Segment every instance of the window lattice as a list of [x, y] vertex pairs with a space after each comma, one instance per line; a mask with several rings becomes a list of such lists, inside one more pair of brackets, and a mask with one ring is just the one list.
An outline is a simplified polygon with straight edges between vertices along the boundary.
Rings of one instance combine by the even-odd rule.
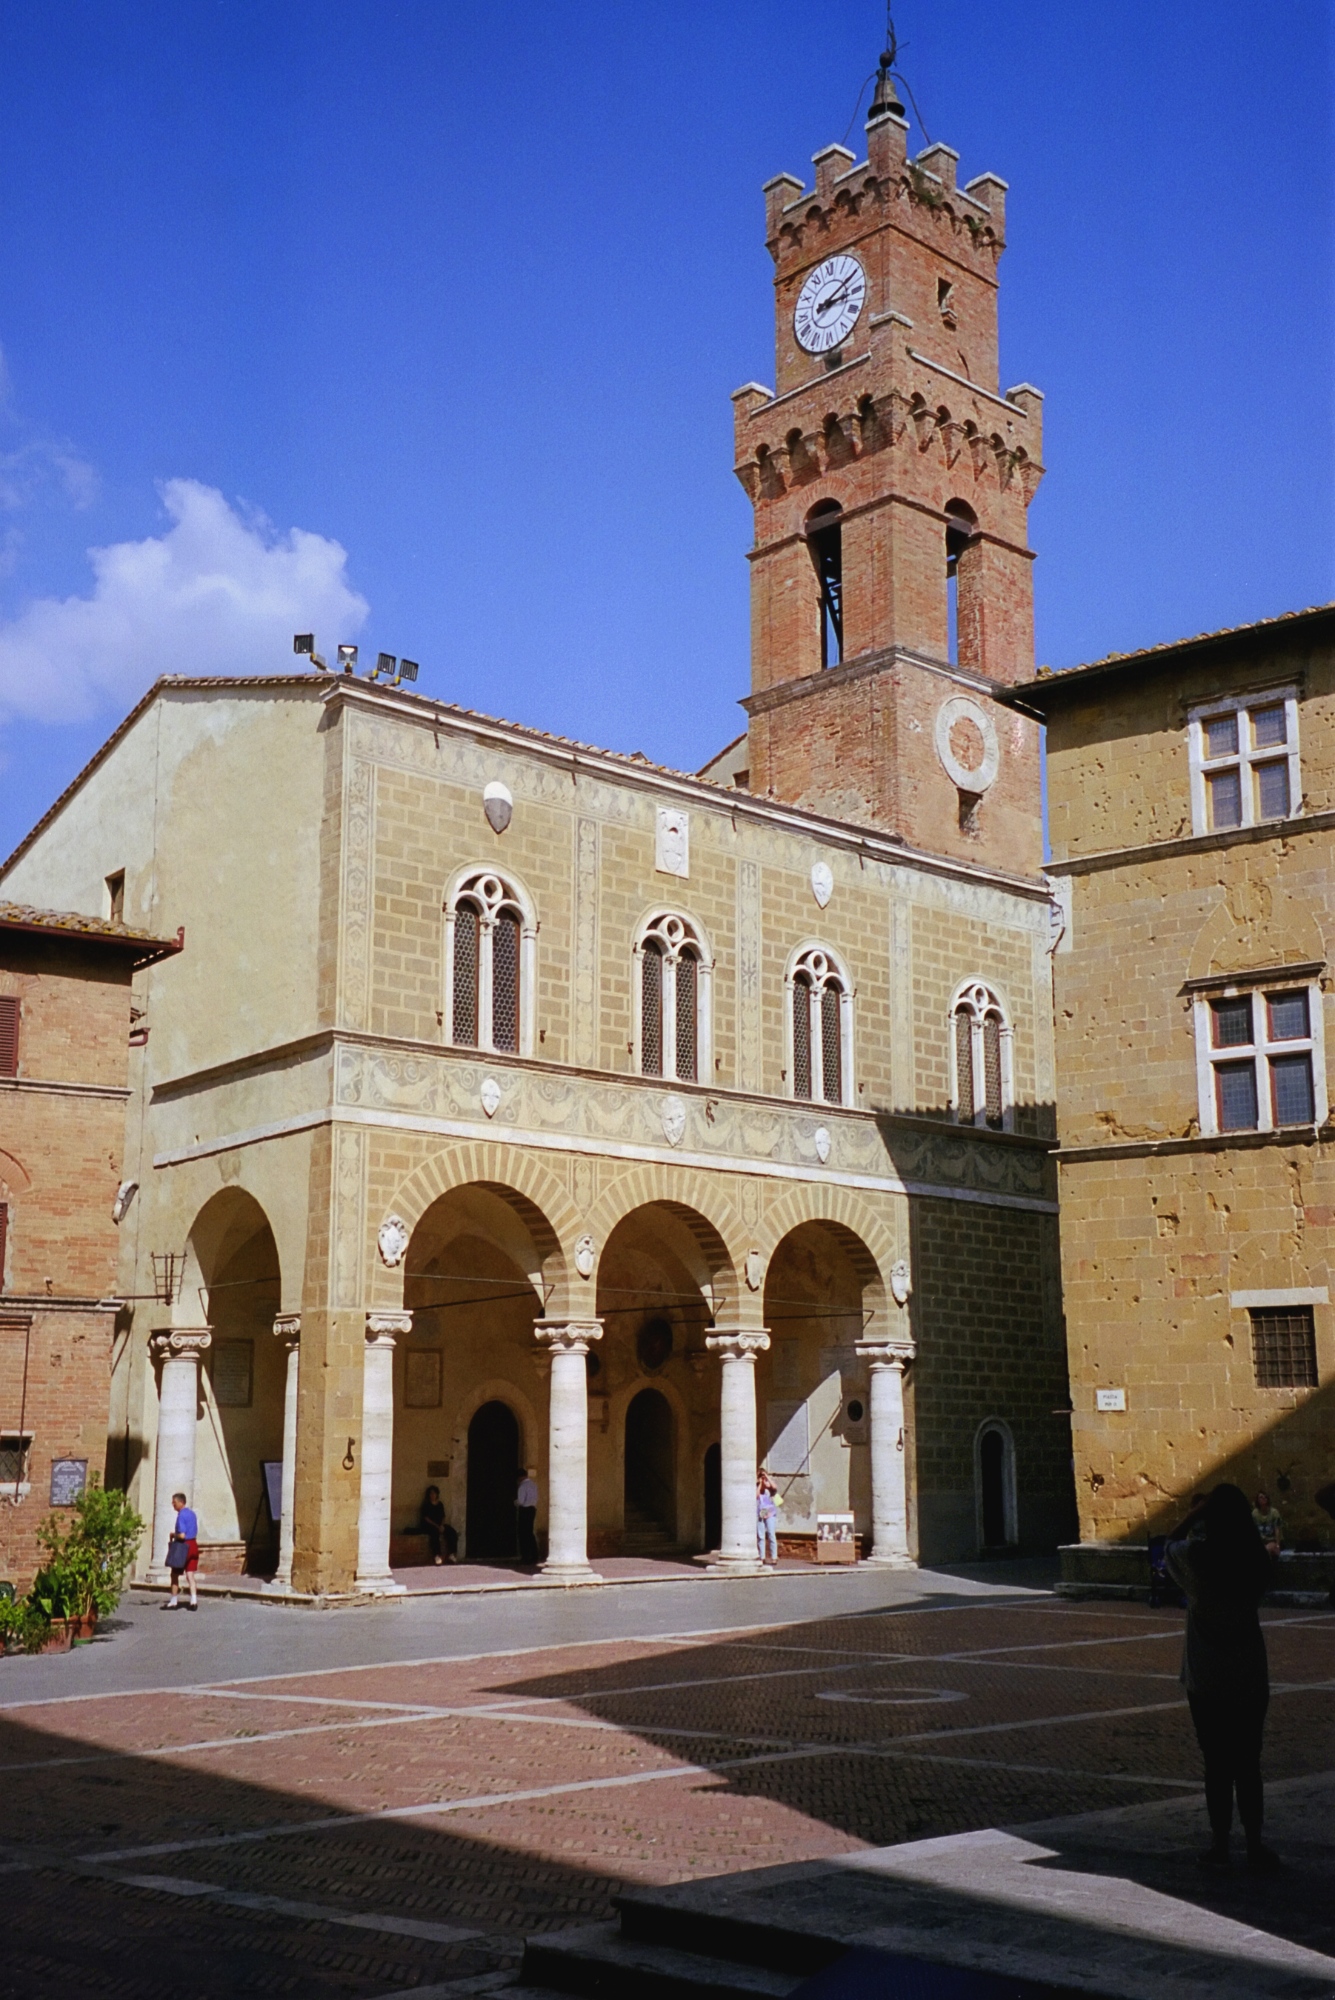
[[497, 1051], [517, 1052], [519, 1047], [519, 988], [520, 921], [511, 910], [502, 910], [496, 917], [492, 940], [492, 1018], [493, 1046]]
[[22, 1483], [27, 1477], [27, 1461], [32, 1439], [15, 1433], [0, 1436], [0, 1485]]
[[656, 940], [650, 939], [645, 944], [642, 959], [642, 1070], [645, 1075], [661, 1076], [663, 1071], [662, 1003], [663, 999], [663, 950]]
[[676, 971], [676, 1075], [680, 1080], [697, 1081], [697, 1007], [698, 963], [693, 953], [685, 952], [678, 959]]
[[1311, 1307], [1293, 1308], [1253, 1308], [1250, 1313], [1256, 1383], [1258, 1387], [1318, 1387], [1318, 1379], [1313, 1311]]
[[991, 1126], [1000, 1127], [1003, 1119], [1003, 1098], [1001, 1052], [1001, 1019], [996, 1013], [988, 1013], [983, 1024], [983, 1044], [986, 1121]]
[[965, 1119], [972, 1118], [974, 1109], [974, 1086], [972, 1040], [972, 1011], [966, 1008], [959, 1008], [954, 1016], [956, 1061], [957, 1104], [959, 1116]]
[[453, 1042], [465, 1046], [478, 1046], [479, 913], [473, 903], [461, 902], [457, 907], [454, 927]]
[[793, 982], [793, 1029], [794, 1095], [798, 1098], [808, 1100], [812, 1098], [811, 1026], [811, 986], [806, 978], [800, 975]]
[[840, 1104], [843, 1098], [841, 1035], [841, 988], [830, 982], [822, 989], [820, 1013], [822, 1049], [822, 1082], [824, 1099], [827, 1103]]

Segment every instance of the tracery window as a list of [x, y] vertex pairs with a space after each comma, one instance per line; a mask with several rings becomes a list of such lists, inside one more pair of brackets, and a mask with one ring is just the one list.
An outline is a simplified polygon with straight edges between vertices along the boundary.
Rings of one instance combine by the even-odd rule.
[[692, 1082], [706, 1078], [710, 1062], [710, 1001], [712, 961], [700, 926], [677, 913], [657, 910], [640, 926], [634, 949], [638, 1003], [635, 1051], [640, 1074]]
[[455, 880], [445, 902], [445, 984], [444, 1039], [451, 1044], [500, 1053], [532, 1054], [532, 1025], [537, 926], [529, 898], [514, 880], [487, 869], [464, 870]]
[[790, 1057], [788, 1070], [794, 1099], [838, 1105], [852, 1104], [852, 985], [845, 968], [827, 948], [813, 945], [798, 949], [787, 974]]
[[994, 1129], [1009, 1128], [1013, 1108], [1012, 1033], [1001, 998], [984, 983], [970, 981], [956, 992], [951, 1011], [953, 1086], [952, 1098], [956, 1116], [961, 1122], [983, 1124]]

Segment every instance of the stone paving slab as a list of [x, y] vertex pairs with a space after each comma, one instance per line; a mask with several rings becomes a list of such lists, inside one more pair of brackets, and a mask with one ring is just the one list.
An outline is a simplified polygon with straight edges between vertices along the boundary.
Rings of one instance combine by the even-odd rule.
[[[1163, 1817], [1159, 1875], [1189, 1864], [1199, 1774], [1176, 1672], [1181, 1615], [897, 1579], [810, 1588], [784, 1580], [705, 1595], [720, 1628], [613, 1631], [608, 1599], [492, 1605], [508, 1646], [469, 1649], [491, 1627], [461, 1599], [452, 1631], [430, 1605], [285, 1618], [236, 1605], [188, 1619], [132, 1614], [128, 1649], [0, 1665], [0, 1893], [7, 1909], [0, 1996], [142, 1995], [151, 2000], [288, 1992], [362, 2000], [493, 1979], [514, 1969], [526, 1934], [609, 1917], [620, 1890], [838, 1858], [1002, 1827], [1055, 1849], [1033, 1822], [1081, 1825], [1071, 1869], [1095, 1876], [1102, 1841], [1130, 1881], [1126, 1807]], [[1303, 1781], [1334, 1766], [1335, 1617], [1267, 1615], [1277, 1688], [1266, 1744], [1270, 1776]], [[628, 1622], [645, 1625], [644, 1604], [700, 1604], [691, 1590], [626, 1594]], [[1322, 1949], [1276, 1890], [1277, 1932], [1307, 1949]], [[897, 1896], [945, 1895], [941, 1886], [896, 1882]], [[1022, 1862], [1026, 1877], [1067, 1865], [1064, 1846], [1057, 1862]], [[1194, 1882], [1167, 1892], [1207, 1907]], [[1028, 1918], [998, 1904], [1012, 1930]]]

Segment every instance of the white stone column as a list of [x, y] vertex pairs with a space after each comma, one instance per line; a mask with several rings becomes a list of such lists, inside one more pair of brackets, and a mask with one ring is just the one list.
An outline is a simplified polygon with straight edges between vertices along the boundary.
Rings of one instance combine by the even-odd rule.
[[360, 1496], [358, 1530], [358, 1558], [355, 1586], [359, 1592], [389, 1596], [405, 1589], [393, 1579], [389, 1566], [389, 1551], [394, 1427], [393, 1358], [396, 1336], [410, 1333], [412, 1325], [411, 1311], [384, 1311], [367, 1313], [364, 1358]]
[[915, 1355], [914, 1345], [908, 1341], [872, 1341], [857, 1343], [857, 1352], [868, 1365], [870, 1377], [869, 1404], [873, 1527], [871, 1564], [900, 1568], [916, 1567], [909, 1553], [903, 1382], [905, 1368]]
[[175, 1517], [173, 1494], [184, 1491], [189, 1505], [195, 1507], [195, 1460], [200, 1361], [211, 1343], [211, 1329], [167, 1328], [152, 1332], [149, 1351], [161, 1367], [155, 1466], [153, 1552], [147, 1580], [158, 1582], [170, 1580], [165, 1553]]
[[285, 1314], [276, 1317], [273, 1326], [274, 1336], [286, 1344], [286, 1367], [282, 1455], [280, 1540], [278, 1568], [274, 1577], [264, 1588], [279, 1591], [290, 1591], [292, 1587], [293, 1529], [296, 1464], [299, 1373], [299, 1350], [301, 1323], [300, 1314]]
[[534, 1334], [550, 1353], [548, 1469], [547, 1473], [548, 1555], [541, 1572], [550, 1582], [566, 1584], [602, 1582], [588, 1562], [587, 1543], [588, 1480], [587, 1459], [588, 1406], [587, 1357], [590, 1343], [602, 1339], [602, 1322], [595, 1319], [553, 1324], [535, 1322]]
[[721, 1542], [717, 1560], [710, 1569], [735, 1574], [772, 1574], [759, 1561], [757, 1542], [757, 1433], [755, 1375], [755, 1356], [769, 1347], [770, 1337], [766, 1330], [718, 1331], [706, 1336], [706, 1347], [721, 1356], [720, 1454], [721, 1464]]

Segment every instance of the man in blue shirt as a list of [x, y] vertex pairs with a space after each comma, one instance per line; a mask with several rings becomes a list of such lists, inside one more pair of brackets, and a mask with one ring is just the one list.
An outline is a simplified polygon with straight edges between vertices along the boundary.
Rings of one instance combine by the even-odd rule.
[[180, 1580], [183, 1573], [188, 1583], [190, 1608], [196, 1612], [198, 1608], [195, 1577], [199, 1560], [197, 1513], [187, 1504], [187, 1495], [177, 1492], [173, 1497], [173, 1504], [176, 1509], [175, 1523], [168, 1542], [167, 1562], [171, 1575], [171, 1588], [164, 1609], [178, 1608]]

